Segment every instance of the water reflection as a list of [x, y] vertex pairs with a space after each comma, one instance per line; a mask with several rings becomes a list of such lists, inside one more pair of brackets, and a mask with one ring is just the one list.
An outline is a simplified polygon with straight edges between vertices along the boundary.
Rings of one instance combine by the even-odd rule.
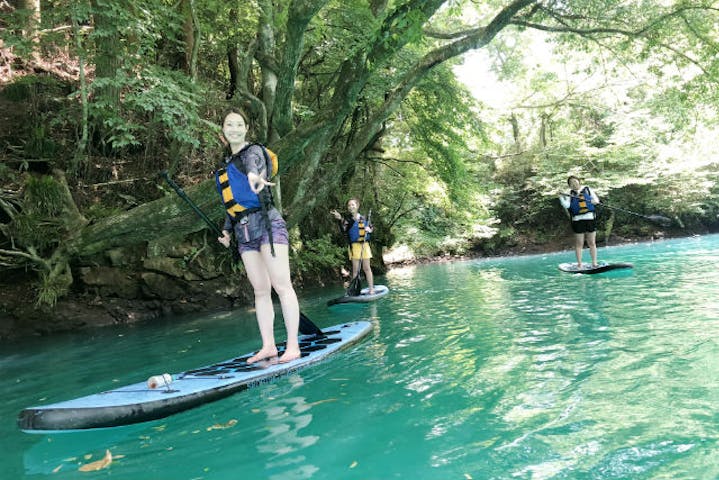
[[[258, 434], [263, 435], [257, 440], [256, 447], [265, 459], [265, 467], [270, 479], [305, 479], [310, 478], [320, 469], [316, 466], [308, 463], [306, 457], [301, 454], [302, 450], [317, 443], [319, 436], [315, 435], [303, 435], [301, 431], [311, 424], [313, 417], [311, 410], [312, 406], [302, 396], [288, 396], [288, 392], [283, 392], [284, 388], [273, 388], [263, 391], [263, 397], [269, 404], [256, 409], [262, 411], [266, 418], [262, 430]], [[291, 390], [304, 385], [304, 381], [300, 375], [294, 374], [287, 380]]]

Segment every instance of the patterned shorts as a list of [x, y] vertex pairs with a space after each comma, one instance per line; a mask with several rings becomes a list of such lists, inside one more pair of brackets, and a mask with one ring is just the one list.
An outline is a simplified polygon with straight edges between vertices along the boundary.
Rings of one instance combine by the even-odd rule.
[[[278, 244], [289, 245], [288, 233], [285, 221], [281, 218], [271, 221], [271, 227], [273, 239], [273, 244]], [[270, 243], [268, 233], [265, 229], [262, 236], [254, 240], [244, 243], [239, 244], [239, 250], [240, 254], [250, 251], [260, 251], [261, 245]]]

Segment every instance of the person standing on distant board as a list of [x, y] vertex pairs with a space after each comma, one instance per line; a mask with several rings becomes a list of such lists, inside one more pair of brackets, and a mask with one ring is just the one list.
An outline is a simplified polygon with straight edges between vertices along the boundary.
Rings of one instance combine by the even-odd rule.
[[336, 210], [329, 211], [340, 223], [340, 228], [345, 234], [349, 243], [349, 257], [352, 263], [352, 279], [356, 278], [361, 267], [364, 272], [368, 285], [368, 293], [371, 295], [375, 293], [373, 275], [370, 263], [372, 256], [371, 248], [368, 242], [370, 235], [373, 231], [373, 227], [369, 222], [359, 211], [360, 203], [357, 198], [351, 198], [347, 203], [347, 208], [349, 212], [349, 217], [344, 217]]
[[589, 187], [581, 185], [580, 179], [575, 176], [569, 176], [567, 182], [571, 191], [567, 194], [560, 194], [559, 201], [566, 210], [571, 220], [571, 227], [574, 233], [575, 245], [575, 251], [578, 269], [582, 267], [582, 253], [585, 241], [589, 248], [593, 268], [597, 266], [596, 231], [596, 218], [595, 205], [600, 203], [598, 196]]

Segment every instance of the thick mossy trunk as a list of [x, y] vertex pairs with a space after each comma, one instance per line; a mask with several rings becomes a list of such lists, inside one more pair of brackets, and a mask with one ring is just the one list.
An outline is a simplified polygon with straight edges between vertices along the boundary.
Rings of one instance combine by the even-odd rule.
[[[132, 245], [147, 242], [160, 237], [174, 236], [179, 239], [187, 235], [201, 230], [207, 226], [193, 211], [186, 202], [173, 192], [167, 196], [85, 227], [78, 235], [71, 239], [67, 247], [68, 252], [74, 257], [80, 258], [92, 256], [116, 247]], [[188, 197], [213, 221], [220, 227], [223, 217], [223, 211], [218, 199], [213, 180], [209, 180], [185, 190]]]

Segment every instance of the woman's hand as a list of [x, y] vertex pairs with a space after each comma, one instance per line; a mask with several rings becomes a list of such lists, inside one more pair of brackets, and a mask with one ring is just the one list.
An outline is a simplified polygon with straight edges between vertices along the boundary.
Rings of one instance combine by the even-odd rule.
[[340, 220], [342, 219], [342, 217], [340, 213], [335, 209], [331, 210], [330, 209], [330, 214], [334, 216], [335, 219]]
[[274, 186], [275, 183], [265, 180], [262, 176], [252, 172], [248, 172], [247, 176], [250, 188], [256, 195], [263, 190], [265, 186]]
[[365, 226], [365, 231], [369, 233], [372, 233], [373, 231], [373, 227], [372, 225], [369, 225]]
[[227, 248], [231, 247], [230, 246], [230, 240], [231, 242], [230, 232], [223, 230], [223, 235], [222, 237], [218, 237], [218, 241], [224, 246]]

